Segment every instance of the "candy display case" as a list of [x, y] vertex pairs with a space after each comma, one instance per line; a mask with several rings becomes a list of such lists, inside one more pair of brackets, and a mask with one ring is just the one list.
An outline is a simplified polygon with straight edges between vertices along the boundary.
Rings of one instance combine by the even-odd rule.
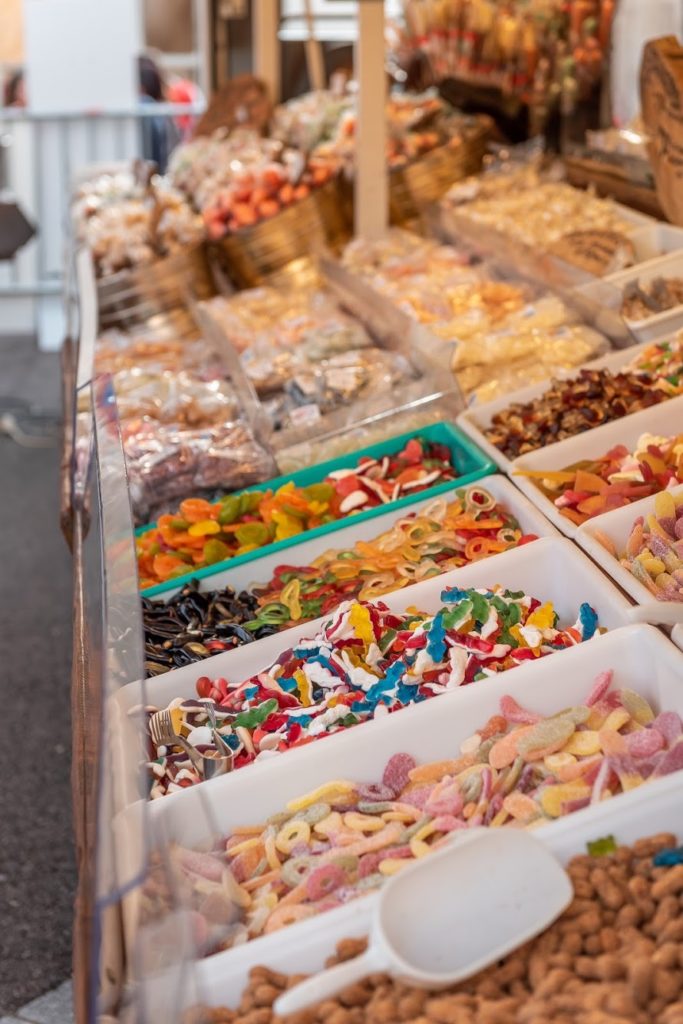
[[[273, 135], [226, 132], [193, 140], [171, 168], [175, 188], [209, 243], [170, 245], [163, 260], [131, 242], [110, 252], [97, 234], [97, 329], [86, 330], [62, 488], [74, 537], [74, 799], [81, 878], [76, 934], [78, 1024], [110, 1016], [128, 1024], [206, 1024], [196, 1006], [237, 1005], [254, 965], [299, 973], [318, 969], [340, 939], [365, 935], [384, 880], [473, 828], [531, 829], [563, 862], [597, 840], [599, 849], [683, 825], [677, 797], [683, 765], [683, 643], [679, 616], [683, 415], [683, 341], [671, 312], [661, 341], [638, 343], [635, 322], [623, 319], [609, 270], [629, 264], [624, 281], [679, 262], [682, 232], [527, 171], [509, 181], [475, 178], [491, 127], [489, 118], [452, 115], [452, 141], [429, 120], [440, 99], [392, 96], [386, 172], [387, 217], [373, 228], [363, 159], [351, 175], [367, 236], [348, 241], [350, 221], [341, 178], [354, 154], [356, 123], [349, 98], [311, 97], [276, 113]], [[248, 1024], [268, 1024], [274, 985], [252, 1002]], [[386, 226], [418, 219], [425, 236]], [[576, 975], [592, 971], [598, 948], [576, 966]]]
[[[74, 1002], [84, 1021], [122, 1014], [123, 1019], [148, 1020], [149, 983], [162, 965], [165, 971], [164, 1019], [175, 1024], [182, 1022], [181, 995], [191, 991], [199, 1001], [207, 997], [195, 980], [196, 942], [181, 894], [173, 890], [172, 868], [163, 855], [163, 845], [148, 812], [144, 736], [134, 717], [120, 714], [119, 700], [123, 692], [140, 707], [146, 704], [140, 607], [125, 466], [114, 393], [109, 378], [102, 377], [82, 389], [81, 400], [92, 412], [91, 454], [80, 459], [78, 492], [84, 497], [74, 516], [74, 602], [75, 640], [72, 688], [74, 732], [74, 800], [77, 841], [83, 855], [76, 912]], [[164, 906], [131, 920], [132, 894], [162, 883], [167, 896]], [[125, 836], [121, 830], [122, 813], [134, 804], [135, 816], [127, 818]], [[123, 745], [129, 755], [124, 761], [119, 754]]]

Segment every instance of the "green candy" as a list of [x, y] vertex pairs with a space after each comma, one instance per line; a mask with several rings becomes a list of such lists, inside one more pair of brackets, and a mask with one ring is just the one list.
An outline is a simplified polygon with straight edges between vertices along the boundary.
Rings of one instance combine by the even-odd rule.
[[262, 523], [245, 523], [236, 529], [235, 534], [236, 538], [241, 546], [248, 545], [262, 546], [268, 542], [269, 538], [269, 534], [268, 527]]
[[190, 525], [188, 521], [180, 517], [172, 519], [169, 525], [172, 530], [180, 532], [188, 529]]
[[220, 525], [228, 525], [233, 523], [238, 517], [240, 513], [240, 499], [233, 495], [229, 495], [221, 501], [222, 507], [218, 514], [218, 521]]
[[278, 702], [274, 697], [265, 701], [256, 707], [237, 715], [233, 725], [234, 728], [241, 727], [252, 730], [265, 721], [278, 707]]
[[213, 538], [205, 542], [203, 549], [203, 557], [206, 564], [209, 565], [215, 564], [229, 558], [230, 551], [227, 545], [221, 541]]
[[613, 835], [609, 835], [587, 843], [588, 854], [595, 857], [606, 856], [614, 853], [617, 849], [617, 844]]
[[303, 488], [303, 493], [309, 501], [327, 502], [334, 496], [334, 488], [329, 484], [322, 482], [309, 485]]

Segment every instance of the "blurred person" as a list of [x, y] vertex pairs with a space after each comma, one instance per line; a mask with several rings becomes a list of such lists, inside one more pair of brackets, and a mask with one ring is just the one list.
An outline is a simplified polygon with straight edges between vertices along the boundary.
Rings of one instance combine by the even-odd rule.
[[22, 70], [17, 70], [7, 77], [4, 84], [4, 89], [3, 102], [5, 107], [21, 108], [26, 107], [26, 100], [24, 74]]
[[[170, 117], [150, 115], [142, 118], [142, 130], [143, 152], [145, 158], [157, 164], [160, 173], [165, 173], [170, 153], [178, 139]], [[149, 55], [143, 55], [138, 58], [140, 101], [145, 104], [162, 103], [166, 100], [164, 82], [160, 71], [155, 61]]]

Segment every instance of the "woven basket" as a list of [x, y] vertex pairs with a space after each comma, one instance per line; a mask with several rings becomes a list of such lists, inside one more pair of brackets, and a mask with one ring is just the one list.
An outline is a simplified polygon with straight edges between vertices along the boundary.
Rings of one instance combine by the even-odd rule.
[[102, 278], [97, 286], [100, 324], [101, 328], [119, 327], [123, 328], [145, 323], [154, 317], [178, 316], [187, 308], [188, 302], [209, 298], [216, 294], [216, 290], [208, 261], [206, 248], [201, 245], [183, 251], [144, 267], [127, 270]]
[[425, 208], [440, 199], [455, 181], [480, 172], [491, 128], [490, 118], [482, 116], [477, 118], [477, 124], [463, 136], [434, 149], [405, 166], [391, 171], [389, 186], [390, 220], [392, 224], [403, 224], [418, 217]]
[[340, 201], [337, 181], [332, 179], [307, 197], [260, 223], [228, 235], [214, 246], [214, 252], [221, 267], [239, 287], [252, 287], [258, 285], [293, 261], [300, 260], [326, 248], [338, 248], [349, 238], [350, 230]]

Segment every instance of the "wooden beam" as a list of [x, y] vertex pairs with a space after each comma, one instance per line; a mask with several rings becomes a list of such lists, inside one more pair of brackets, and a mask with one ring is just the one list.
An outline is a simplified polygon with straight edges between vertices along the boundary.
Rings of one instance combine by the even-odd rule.
[[279, 102], [280, 92], [280, 57], [278, 33], [279, 23], [279, 0], [252, 0], [252, 22], [254, 65], [254, 74], [266, 82], [273, 103]]
[[355, 193], [355, 231], [357, 236], [372, 239], [380, 238], [386, 233], [388, 222], [388, 183], [386, 163], [386, 104], [387, 84], [384, 63], [384, 0], [362, 0], [358, 5], [358, 38], [355, 55], [356, 75], [358, 83], [358, 119], [356, 144]]

